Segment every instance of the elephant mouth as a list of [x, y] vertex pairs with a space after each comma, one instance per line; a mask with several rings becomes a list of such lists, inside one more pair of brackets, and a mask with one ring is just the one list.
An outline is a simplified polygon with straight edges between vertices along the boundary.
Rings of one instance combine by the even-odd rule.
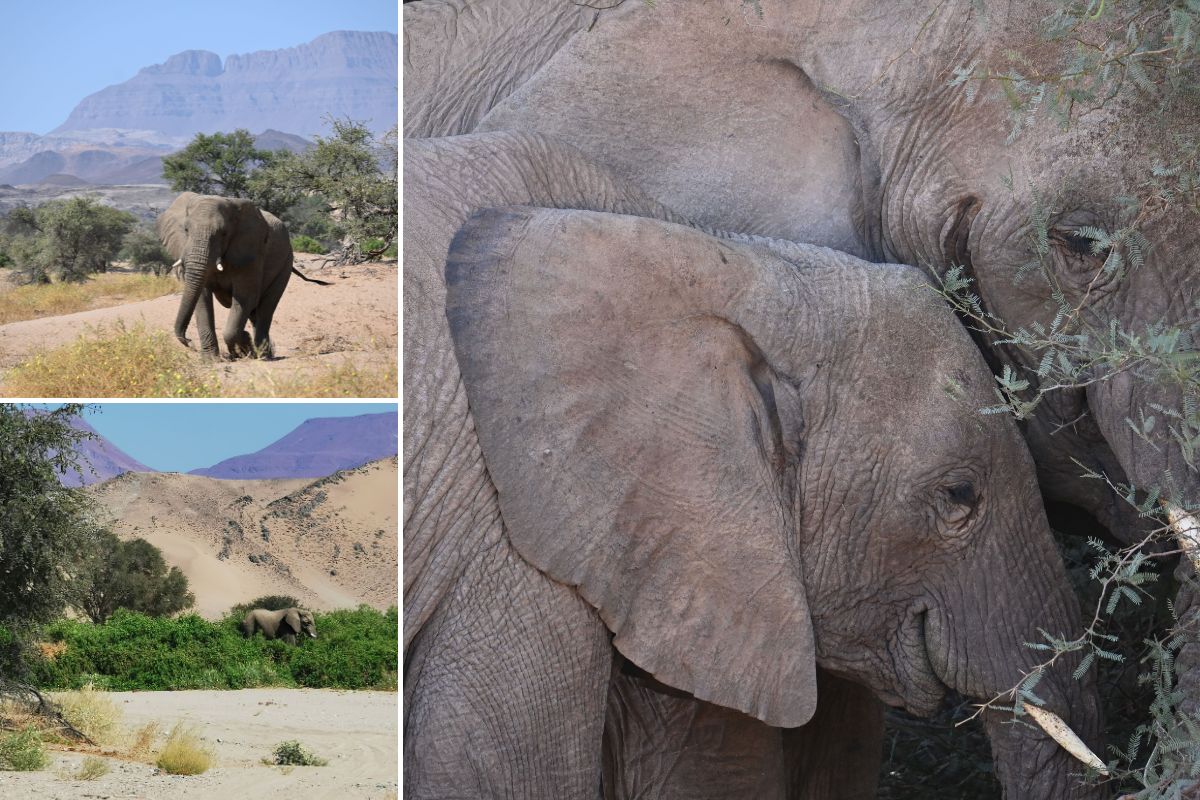
[[933, 655], [929, 649], [928, 624], [928, 610], [923, 604], [909, 610], [893, 643], [899, 650], [896, 673], [898, 691], [895, 696], [890, 698], [885, 694], [879, 694], [882, 700], [892, 706], [900, 707], [917, 716], [930, 716], [939, 709], [952, 688], [943, 681], [935, 668]]

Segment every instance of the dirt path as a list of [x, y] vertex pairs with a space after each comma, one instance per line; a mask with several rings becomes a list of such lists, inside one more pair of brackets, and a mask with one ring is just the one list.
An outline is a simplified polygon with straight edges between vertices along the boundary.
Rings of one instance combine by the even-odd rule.
[[[272, 688], [231, 691], [127, 692], [110, 695], [123, 711], [125, 727], [134, 728], [157, 719], [165, 730], [179, 720], [194, 724], [215, 753], [215, 766], [200, 776], [163, 775], [151, 765], [112, 758], [105, 759], [112, 771], [96, 780], [82, 781], [63, 776], [78, 769], [85, 753], [55, 751], [51, 767], [35, 773], [0, 772], [0, 796], [7, 800], [87, 798], [171, 798], [229, 800], [252, 798], [260, 800], [384, 800], [398, 796], [397, 694]], [[272, 767], [261, 763], [279, 742], [298, 739], [306, 748], [330, 761], [326, 767]]]
[[[270, 361], [243, 360], [217, 363], [208, 367], [219, 377], [223, 386], [253, 385], [264, 386], [349, 362], [360, 368], [381, 368], [395, 364], [398, 338], [397, 288], [398, 270], [395, 263], [373, 263], [316, 270], [313, 257], [298, 256], [297, 266], [311, 276], [332, 283], [327, 287], [307, 283], [294, 275], [275, 314], [271, 332], [277, 358]], [[0, 325], [0, 370], [15, 366], [35, 354], [70, 343], [93, 327], [111, 327], [122, 321], [128, 328], [142, 321], [150, 330], [171, 332], [180, 297], [178, 293], [146, 301]], [[216, 324], [219, 334], [224, 322], [225, 310], [217, 305]], [[7, 394], [0, 376], [0, 396]], [[195, 345], [195, 322], [189, 332]]]

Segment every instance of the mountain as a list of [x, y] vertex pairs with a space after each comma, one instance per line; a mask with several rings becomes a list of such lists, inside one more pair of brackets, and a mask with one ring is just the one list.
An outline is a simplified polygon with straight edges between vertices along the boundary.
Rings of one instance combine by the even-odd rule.
[[155, 471], [137, 461], [101, 435], [85, 421], [77, 418], [72, 421], [71, 426], [91, 434], [94, 438], [84, 439], [76, 449], [82, 463], [90, 464], [91, 469], [69, 471], [60, 479], [63, 485], [74, 487], [83, 486], [99, 483], [128, 472], [150, 473]]
[[398, 416], [396, 411], [347, 417], [309, 419], [279, 440], [257, 452], [227, 459], [211, 467], [193, 470], [188, 474], [227, 479], [273, 479], [326, 476], [338, 470], [349, 469], [375, 460], [395, 456], [398, 451]]
[[389, 32], [334, 31], [295, 47], [229, 56], [223, 63], [216, 53], [193, 49], [171, 56], [166, 62], [141, 69], [133, 78], [85, 97], [52, 134], [70, 134], [102, 128], [143, 129], [189, 138], [197, 132], [276, 129], [308, 136], [328, 132], [322, 118], [328, 115], [364, 121], [372, 131], [383, 133], [397, 122], [398, 36]]
[[142, 537], [160, 549], [168, 564], [182, 569], [196, 598], [196, 611], [213, 619], [235, 605], [268, 594], [291, 594], [307, 606], [323, 610], [368, 604], [381, 609], [397, 603], [398, 523], [398, 465], [395, 456], [318, 479], [258, 480], [232, 481], [172, 473], [127, 473], [89, 489], [104, 514], [104, 522], [122, 538]]

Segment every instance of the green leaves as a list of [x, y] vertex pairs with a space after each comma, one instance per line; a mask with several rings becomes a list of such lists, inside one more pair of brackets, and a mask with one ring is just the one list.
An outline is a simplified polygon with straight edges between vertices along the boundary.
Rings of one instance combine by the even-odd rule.
[[238, 129], [231, 133], [197, 134], [184, 150], [163, 158], [163, 177], [169, 181], [173, 190], [242, 198], [249, 198], [250, 173], [257, 167], [269, 163], [274, 156], [272, 152], [256, 148], [253, 136], [245, 129]]

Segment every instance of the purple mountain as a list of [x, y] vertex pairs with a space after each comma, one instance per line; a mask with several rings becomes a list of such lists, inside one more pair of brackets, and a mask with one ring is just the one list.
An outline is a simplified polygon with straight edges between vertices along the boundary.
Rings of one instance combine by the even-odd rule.
[[266, 479], [324, 477], [337, 471], [357, 467], [369, 462], [398, 455], [398, 415], [395, 411], [350, 417], [318, 418], [307, 420], [286, 436], [255, 453], [229, 458], [211, 467], [193, 470], [189, 474], [228, 479]]
[[96, 438], [82, 440], [76, 450], [79, 455], [81, 464], [90, 464], [91, 469], [71, 470], [63, 474], [61, 481], [65, 486], [74, 487], [90, 485], [104, 481], [129, 471], [138, 472], [155, 472], [152, 468], [146, 466], [134, 459], [111, 442], [101, 436], [87, 422], [77, 418], [71, 423], [74, 428], [88, 432]]

